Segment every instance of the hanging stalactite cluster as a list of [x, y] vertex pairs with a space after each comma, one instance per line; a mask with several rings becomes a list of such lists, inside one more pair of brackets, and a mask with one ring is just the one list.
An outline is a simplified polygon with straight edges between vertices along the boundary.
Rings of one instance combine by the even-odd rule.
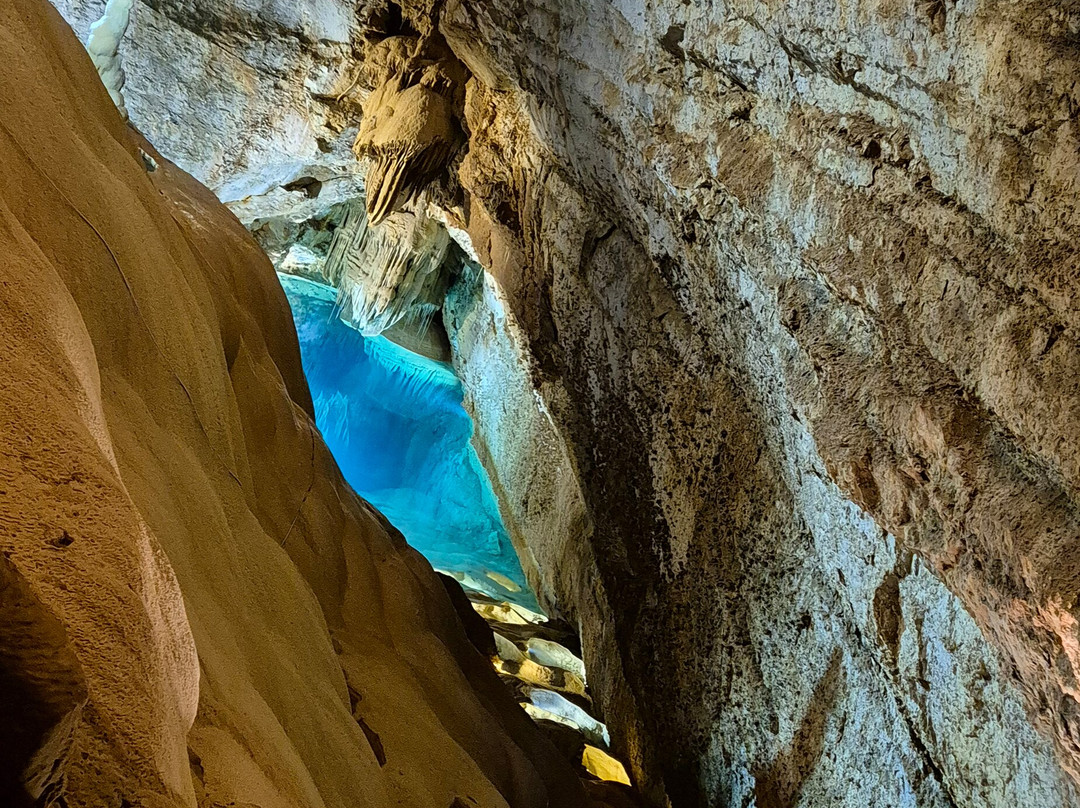
[[461, 119], [467, 71], [436, 33], [423, 36], [402, 35], [390, 36], [373, 46], [367, 58], [375, 87], [364, 105], [362, 122], [353, 149], [358, 159], [370, 161], [367, 179], [367, 213], [369, 224], [376, 226], [411, 202], [443, 173], [464, 141]]

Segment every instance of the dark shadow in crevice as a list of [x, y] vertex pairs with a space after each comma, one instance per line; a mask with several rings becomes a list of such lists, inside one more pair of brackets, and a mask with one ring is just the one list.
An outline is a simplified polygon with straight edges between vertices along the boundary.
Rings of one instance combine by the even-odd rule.
[[842, 653], [838, 647], [833, 653], [826, 671], [819, 681], [809, 702], [803, 719], [788, 749], [781, 751], [772, 763], [754, 770], [756, 803], [759, 808], [795, 808], [799, 802], [806, 783], [821, 757], [824, 747], [827, 719], [839, 700], [843, 678]]

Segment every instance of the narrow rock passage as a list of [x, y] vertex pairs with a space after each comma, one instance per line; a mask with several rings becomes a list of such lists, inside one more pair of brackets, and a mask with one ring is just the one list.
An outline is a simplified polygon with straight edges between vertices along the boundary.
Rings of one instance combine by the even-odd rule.
[[[1075, 0], [713, 0], [108, 0], [112, 24], [89, 35], [107, 0], [51, 0], [96, 58], [101, 74], [45, 0], [0, 0], [0, 247], [0, 664], [7, 720], [23, 727], [11, 759], [32, 763], [2, 780], [41, 805], [62, 795], [67, 808], [585, 808], [580, 762], [618, 778], [604, 735], [651, 808], [1080, 808], [1080, 4]], [[477, 475], [461, 419], [439, 420], [463, 464], [431, 463], [449, 445], [413, 423], [395, 445], [385, 410], [349, 477], [470, 593], [448, 583], [346, 482], [319, 431], [345, 438], [355, 422], [334, 391], [312, 402], [286, 298], [259, 245], [278, 269], [318, 276], [337, 289], [344, 319], [366, 336], [433, 316], [445, 329], [426, 355], [452, 362], [475, 428], [475, 448], [525, 577], [543, 609], [570, 622], [581, 640], [534, 619]], [[415, 396], [420, 378], [453, 401], [453, 384], [392, 348], [358, 352], [383, 379], [375, 403]]]
[[[304, 370], [312, 390], [316, 422], [349, 483], [387, 517], [444, 574], [460, 583], [481, 623], [471, 613], [461, 615], [478, 650], [489, 658], [512, 695], [598, 795], [634, 799], [625, 767], [611, 756], [608, 729], [594, 717], [596, 709], [588, 692], [579, 639], [571, 625], [542, 615], [507, 536], [489, 482], [471, 444], [472, 422], [462, 406], [462, 390], [451, 366], [410, 351], [383, 337], [367, 337], [341, 319], [337, 290], [305, 278], [279, 273], [296, 323]], [[361, 726], [379, 753], [378, 735], [360, 716]], [[447, 581], [448, 591], [455, 597], [454, 583]]]
[[376, 506], [435, 567], [453, 575], [473, 589], [533, 610], [538, 609], [501, 519], [491, 486], [470, 441], [474, 426], [462, 405], [463, 390], [450, 365], [418, 355], [383, 337], [366, 337], [339, 319], [336, 290], [299, 277], [280, 275], [297, 327], [303, 367], [312, 391], [317, 424], [348, 481], [359, 494]]
[[[631, 783], [624, 764], [613, 756], [607, 727], [593, 717], [597, 709], [588, 688], [578, 635], [568, 623], [535, 613], [468, 588], [462, 589], [474, 614], [462, 614], [470, 638], [479, 651], [490, 659], [501, 680], [557, 749], [577, 770], [591, 798], [600, 806], [610, 805], [614, 808], [638, 808], [646, 804]], [[448, 589], [453, 589], [453, 583], [447, 580]]]

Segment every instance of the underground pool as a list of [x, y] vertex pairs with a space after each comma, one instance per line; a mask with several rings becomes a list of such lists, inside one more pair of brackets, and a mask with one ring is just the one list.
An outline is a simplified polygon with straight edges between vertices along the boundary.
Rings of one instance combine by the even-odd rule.
[[534, 610], [538, 608], [506, 531], [488, 477], [472, 445], [473, 423], [463, 404], [464, 391], [451, 365], [418, 355], [381, 336], [367, 338], [338, 318], [335, 289], [303, 278], [282, 274], [281, 281], [291, 306], [300, 344], [302, 361], [314, 401], [317, 424], [345, 477], [356, 491], [378, 509], [433, 566], [490, 595]]

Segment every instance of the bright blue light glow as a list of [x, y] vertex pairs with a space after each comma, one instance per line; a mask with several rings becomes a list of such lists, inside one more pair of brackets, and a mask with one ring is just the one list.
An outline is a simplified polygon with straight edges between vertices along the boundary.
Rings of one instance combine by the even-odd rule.
[[[335, 289], [300, 278], [281, 274], [298, 333], [304, 370], [314, 399], [317, 424], [347, 480], [359, 494], [380, 510], [401, 533], [440, 570], [464, 574], [494, 596], [538, 609], [501, 520], [489, 480], [471, 444], [472, 422], [462, 404], [464, 392], [451, 366], [413, 353], [381, 337], [368, 338], [343, 323], [335, 312]], [[503, 576], [513, 582], [509, 588], [487, 573]]]

